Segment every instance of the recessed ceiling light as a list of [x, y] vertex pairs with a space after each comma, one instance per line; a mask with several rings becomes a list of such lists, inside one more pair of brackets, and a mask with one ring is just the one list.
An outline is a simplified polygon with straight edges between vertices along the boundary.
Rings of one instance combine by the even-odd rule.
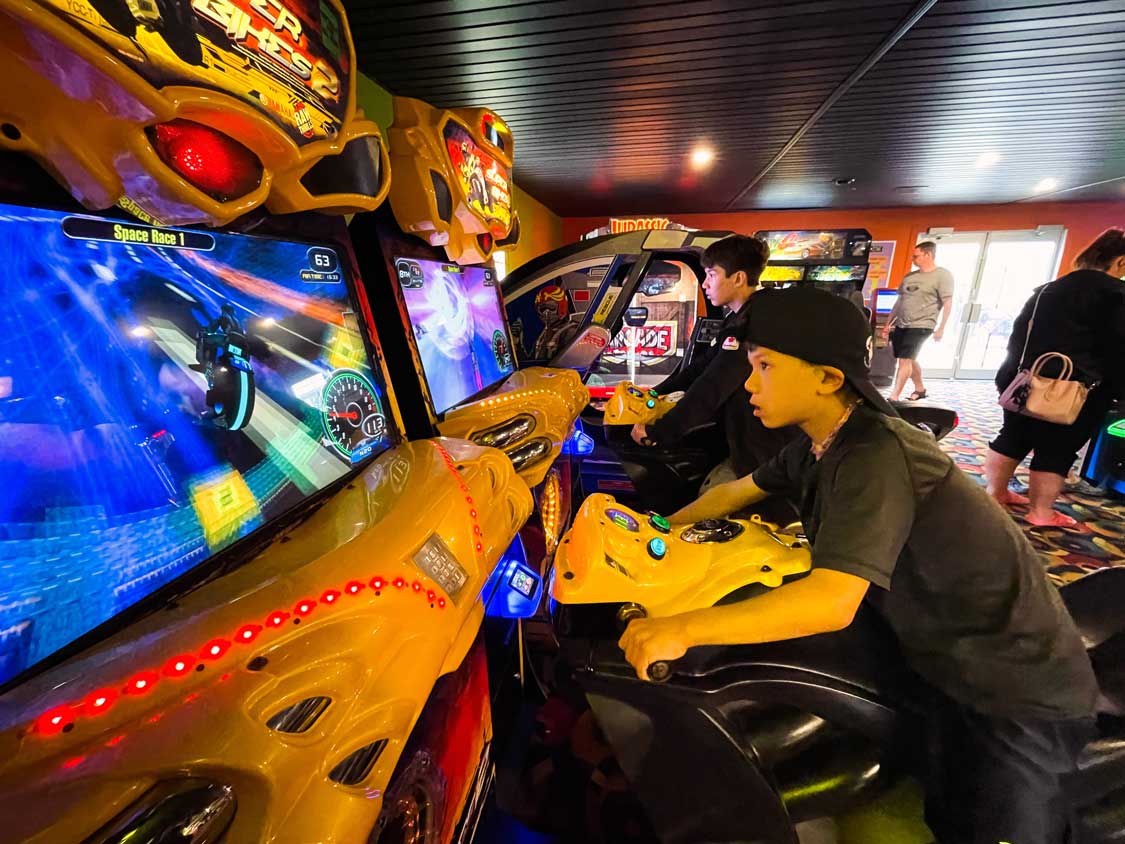
[[986, 168], [992, 166], [1000, 161], [1002, 157], [1001, 155], [993, 151], [986, 151], [979, 156], [976, 162], [976, 168]]
[[715, 153], [713, 149], [707, 146], [698, 146], [691, 152], [691, 164], [694, 169], [705, 169], [713, 163], [715, 157]]
[[1033, 192], [1037, 194], [1053, 191], [1058, 187], [1058, 180], [1052, 177], [1046, 177], [1038, 182], [1033, 188]]
[[857, 180], [853, 177], [840, 177], [833, 180], [835, 185], [840, 186], [845, 186], [854, 184]]

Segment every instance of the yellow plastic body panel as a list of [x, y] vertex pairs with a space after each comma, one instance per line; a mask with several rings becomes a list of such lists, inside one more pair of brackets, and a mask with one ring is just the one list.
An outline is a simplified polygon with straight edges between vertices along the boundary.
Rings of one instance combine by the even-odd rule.
[[617, 384], [605, 407], [604, 414], [604, 424], [618, 425], [649, 424], [669, 412], [676, 403], [665, 396], [660, 396], [653, 391], [636, 386], [631, 382], [625, 381]]
[[[514, 248], [518, 234], [518, 221], [512, 202], [513, 138], [505, 122], [488, 109], [440, 110], [414, 98], [395, 97], [394, 102], [394, 122], [388, 132], [391, 165], [395, 174], [388, 199], [401, 230], [419, 236], [433, 246], [443, 246], [450, 261], [459, 264], [475, 264], [487, 261], [495, 249]], [[449, 206], [443, 209], [434, 180], [439, 177], [449, 192]], [[493, 129], [491, 139], [485, 132], [486, 125]]]
[[442, 436], [472, 440], [520, 415], [530, 416], [535, 423], [520, 439], [504, 446], [506, 452], [538, 439], [547, 439], [550, 448], [542, 457], [527, 465], [519, 474], [531, 488], [542, 482], [573, 429], [575, 421], [589, 401], [589, 395], [577, 372], [567, 369], [532, 367], [513, 373], [491, 396], [449, 411], [438, 427]]
[[[239, 806], [227, 842], [287, 844], [365, 843], [381, 808], [382, 796], [412, 728], [438, 677], [460, 665], [477, 635], [485, 610], [478, 597], [487, 577], [532, 510], [531, 494], [502, 453], [455, 440], [415, 441], [387, 452], [309, 517], [241, 567], [206, 584], [92, 648], [7, 693], [0, 719], [0, 814], [4, 841], [52, 844], [83, 841], [160, 779], [191, 775], [233, 785]], [[282, 734], [265, 726], [270, 716], [306, 697], [329, 696], [333, 703], [306, 733]], [[330, 782], [326, 774], [350, 752], [381, 738], [388, 742], [371, 773], [356, 787]], [[425, 543], [439, 540], [463, 572], [464, 583], [451, 594], [413, 562]], [[42, 713], [66, 712], [67, 731], [44, 729]], [[170, 676], [179, 655], [192, 655], [205, 667]], [[151, 680], [144, 695], [124, 692], [139, 677]], [[202, 655], [217, 645], [223, 653], [213, 660]], [[98, 712], [95, 703], [109, 698], [113, 704]]]
[[[16, 129], [0, 135], [0, 148], [25, 153], [40, 162], [72, 195], [92, 211], [116, 205], [155, 225], [225, 224], [262, 205], [275, 214], [315, 209], [340, 214], [378, 208], [389, 187], [389, 160], [377, 125], [355, 108], [355, 72], [337, 82], [338, 116], [318, 109], [314, 94], [286, 96], [282, 77], [259, 69], [269, 63], [252, 62], [208, 20], [219, 6], [234, 8], [225, 0], [174, 0], [211, 35], [198, 35], [203, 58], [199, 67], [178, 59], [161, 36], [140, 26], [132, 38], [119, 34], [86, 0], [0, 0], [0, 63], [6, 79], [0, 99], [0, 122]], [[188, 182], [163, 162], [150, 142], [146, 128], [180, 118], [209, 126], [247, 146], [264, 165], [260, 185], [245, 196], [219, 201]], [[318, 162], [341, 153], [349, 142], [366, 138], [380, 174], [379, 186], [372, 196], [360, 193], [311, 194], [300, 180]], [[323, 0], [339, 17], [343, 31], [335, 33], [345, 64], [355, 71], [354, 49], [340, 0]], [[296, 127], [306, 127], [308, 138]]]
[[[785, 578], [807, 572], [812, 564], [808, 550], [794, 535], [779, 532], [778, 526], [757, 520], [733, 520], [744, 528], [741, 534], [727, 542], [690, 543], [681, 537], [689, 526], [675, 525], [666, 534], [649, 525], [649, 517], [624, 507], [606, 494], [588, 496], [556, 554], [552, 596], [563, 604], [637, 603], [653, 618], [710, 606], [747, 584], [760, 583], [771, 588], [779, 586]], [[662, 539], [667, 549], [663, 559], [656, 559], [647, 551], [650, 540]], [[616, 520], [606, 511], [617, 511], [624, 516]], [[630, 519], [636, 524], [636, 531], [626, 526]]]

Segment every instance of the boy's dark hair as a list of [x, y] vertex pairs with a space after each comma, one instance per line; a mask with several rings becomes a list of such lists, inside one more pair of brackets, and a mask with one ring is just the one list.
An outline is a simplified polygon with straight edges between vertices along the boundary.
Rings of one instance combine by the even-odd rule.
[[770, 253], [769, 248], [765, 242], [757, 238], [743, 235], [732, 235], [711, 244], [704, 250], [701, 261], [704, 268], [718, 267], [724, 270], [728, 276], [740, 271], [746, 272], [749, 286], [755, 287], [768, 261]]
[[926, 253], [932, 257], [936, 255], [937, 245], [934, 241], [925, 241], [916, 244], [914, 248], [918, 249]]
[[1075, 258], [1074, 265], [1077, 269], [1107, 270], [1114, 260], [1125, 255], [1125, 231], [1117, 228], [1111, 228], [1102, 233]]

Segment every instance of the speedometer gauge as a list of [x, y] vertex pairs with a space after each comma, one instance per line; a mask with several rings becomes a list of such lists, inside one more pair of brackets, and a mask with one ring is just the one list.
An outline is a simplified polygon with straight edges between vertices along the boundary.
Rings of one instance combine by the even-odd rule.
[[323, 389], [323, 414], [325, 430], [330, 443], [344, 458], [350, 458], [353, 451], [368, 441], [382, 438], [386, 432], [386, 422], [381, 403], [375, 390], [361, 374], [353, 370], [342, 369], [335, 371]]

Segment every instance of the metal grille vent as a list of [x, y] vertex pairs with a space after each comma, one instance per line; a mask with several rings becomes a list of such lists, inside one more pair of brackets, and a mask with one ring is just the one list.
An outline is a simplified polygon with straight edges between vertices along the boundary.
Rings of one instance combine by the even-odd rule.
[[311, 728], [329, 706], [331, 698], [323, 696], [307, 698], [276, 713], [267, 721], [267, 726], [272, 730], [285, 733], [303, 733]]
[[328, 775], [330, 780], [343, 785], [356, 785], [362, 782], [368, 775], [388, 742], [384, 739], [380, 739], [353, 752], [336, 765]]

